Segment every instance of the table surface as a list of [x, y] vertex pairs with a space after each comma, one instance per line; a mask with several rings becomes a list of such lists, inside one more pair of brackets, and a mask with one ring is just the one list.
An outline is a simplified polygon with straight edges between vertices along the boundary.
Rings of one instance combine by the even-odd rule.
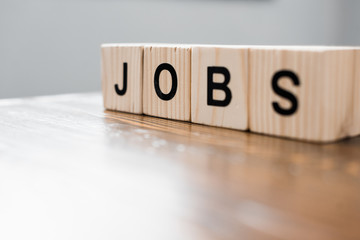
[[0, 100], [0, 239], [204, 239], [317, 239], [360, 239], [360, 137], [331, 144], [323, 145], [294, 141], [238, 131], [138, 115], [108, 111], [104, 111], [100, 93], [89, 93], [20, 99]]

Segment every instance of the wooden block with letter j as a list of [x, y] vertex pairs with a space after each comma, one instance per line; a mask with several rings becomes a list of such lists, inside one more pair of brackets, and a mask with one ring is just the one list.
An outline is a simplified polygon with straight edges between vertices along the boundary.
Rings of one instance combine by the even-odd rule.
[[250, 117], [250, 131], [279, 136], [318, 142], [326, 142], [333, 141], [358, 134], [353, 126], [354, 118], [354, 69], [354, 49], [338, 47], [257, 47], [250, 49], [250, 70], [249, 75], [250, 103], [249, 107]]
[[144, 77], [143, 81], [144, 87], [143, 103], [144, 109], [144, 114], [160, 117], [185, 121], [190, 121], [190, 96], [191, 62], [191, 48], [184, 45], [154, 45], [144, 47]]
[[111, 110], [115, 110], [140, 114], [142, 113], [142, 97], [143, 99], [142, 90], [143, 54], [143, 46], [138, 44], [103, 44], [101, 47], [102, 80], [102, 88], [105, 108]]
[[248, 48], [239, 46], [204, 46], [194, 46], [192, 50], [192, 63], [191, 94], [191, 116], [192, 122], [209, 125], [244, 130], [248, 129]]

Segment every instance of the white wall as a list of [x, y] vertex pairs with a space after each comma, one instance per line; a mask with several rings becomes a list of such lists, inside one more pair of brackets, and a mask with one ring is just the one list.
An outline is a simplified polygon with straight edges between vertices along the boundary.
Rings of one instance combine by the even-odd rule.
[[99, 46], [105, 42], [149, 42], [192, 43], [251, 44], [269, 44], [334, 45], [345, 44], [360, 45], [359, 23], [360, 19], [357, 15], [359, 4], [354, 0], [249, 0], [245, 1], [225, 0], [151, 0], [147, 1], [103, 0], [0, 0], [0, 98], [17, 97], [62, 93], [96, 91], [100, 90], [100, 63]]

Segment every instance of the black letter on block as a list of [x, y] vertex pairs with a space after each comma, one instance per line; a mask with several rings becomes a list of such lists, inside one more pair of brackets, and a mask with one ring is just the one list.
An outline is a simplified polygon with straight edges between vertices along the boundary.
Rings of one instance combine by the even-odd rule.
[[[223, 67], [219, 67], [213, 66], [212, 67], [208, 67], [208, 89], [207, 104], [213, 106], [219, 106], [224, 107], [230, 104], [231, 98], [232, 100], [232, 95], [230, 89], [226, 86], [229, 84], [230, 80], [230, 73], [227, 68]], [[221, 90], [225, 92], [225, 99], [223, 100], [217, 100], [213, 99], [213, 91], [214, 89], [219, 90]], [[213, 82], [213, 75], [216, 74], [220, 74], [224, 75], [224, 82], [222, 83]]]
[[290, 71], [283, 70], [275, 73], [272, 80], [272, 87], [275, 93], [289, 100], [292, 104], [292, 105], [289, 109], [285, 109], [281, 108], [277, 102], [272, 102], [273, 107], [275, 111], [281, 115], [283, 115], [288, 116], [293, 114], [296, 112], [298, 107], [298, 103], [296, 97], [291, 93], [283, 89], [278, 86], [278, 81], [283, 77], [287, 77], [291, 79], [294, 84], [294, 85], [299, 86], [300, 84], [299, 78], [297, 76], [294, 72]]
[[[161, 99], [165, 101], [168, 101], [172, 99], [175, 95], [177, 90], [178, 81], [177, 80], [177, 75], [175, 70], [170, 64], [166, 63], [161, 63], [157, 68], [155, 72], [154, 79], [154, 85], [157, 96]], [[172, 86], [170, 91], [168, 94], [164, 94], [161, 90], [159, 85], [159, 81], [160, 73], [164, 70], [166, 70], [170, 72], [172, 79]]]
[[127, 90], [127, 64], [128, 63], [124, 62], [123, 67], [123, 89], [120, 90], [117, 83], [116, 85], [115, 83], [115, 90], [117, 94], [121, 96], [125, 95], [125, 94]]

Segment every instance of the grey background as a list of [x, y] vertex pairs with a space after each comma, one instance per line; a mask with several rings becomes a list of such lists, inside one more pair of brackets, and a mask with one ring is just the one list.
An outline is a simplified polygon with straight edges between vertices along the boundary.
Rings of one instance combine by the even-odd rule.
[[239, 44], [290, 45], [360, 45], [360, 1], [350, 0], [232, 0], [223, 1], [219, 0], [151, 0], [147, 1], [103, 0], [0, 0], [0, 98], [18, 97], [64, 93], [96, 91], [101, 90], [100, 77], [100, 44], [107, 42], [153, 42], [186, 43]]

